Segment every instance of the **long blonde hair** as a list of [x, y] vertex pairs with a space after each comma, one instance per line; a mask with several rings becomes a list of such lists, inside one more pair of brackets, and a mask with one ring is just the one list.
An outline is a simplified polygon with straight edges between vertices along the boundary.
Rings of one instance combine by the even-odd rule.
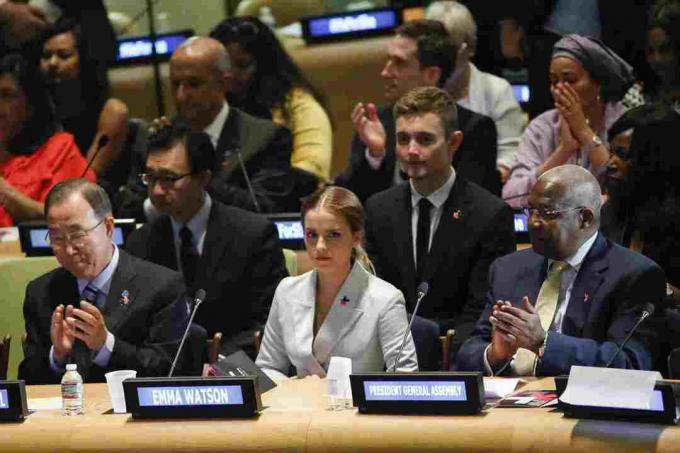
[[[302, 210], [303, 220], [308, 211], [315, 209], [326, 209], [343, 218], [348, 223], [351, 233], [361, 233], [363, 240], [365, 212], [363, 207], [357, 196], [350, 190], [337, 186], [329, 186], [314, 193], [304, 201]], [[368, 255], [360, 243], [353, 248], [351, 257], [353, 261], [357, 261], [370, 273], [375, 274], [375, 269]]]

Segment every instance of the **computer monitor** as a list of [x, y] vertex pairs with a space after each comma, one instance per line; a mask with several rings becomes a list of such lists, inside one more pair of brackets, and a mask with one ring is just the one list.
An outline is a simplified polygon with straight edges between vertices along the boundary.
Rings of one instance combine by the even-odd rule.
[[302, 219], [300, 213], [282, 213], [278, 214], [271, 214], [266, 217], [274, 224], [277, 230], [279, 239], [283, 248], [286, 248], [294, 250], [302, 250], [305, 248], [304, 243], [304, 229]]
[[[114, 64], [118, 66], [149, 63], [152, 58], [152, 45], [150, 36], [143, 36], [118, 39], [117, 44], [117, 52]], [[193, 30], [182, 30], [177, 32], [158, 34], [155, 43], [157, 57], [161, 61], [168, 61], [176, 48], [194, 34]]]
[[[28, 257], [39, 256], [49, 256], [53, 255], [52, 249], [47, 240], [48, 229], [46, 222], [32, 222], [22, 222], [18, 226], [19, 235], [22, 252]], [[120, 247], [123, 247], [128, 235], [135, 230], [136, 226], [134, 219], [115, 219], [113, 239], [114, 243]]]

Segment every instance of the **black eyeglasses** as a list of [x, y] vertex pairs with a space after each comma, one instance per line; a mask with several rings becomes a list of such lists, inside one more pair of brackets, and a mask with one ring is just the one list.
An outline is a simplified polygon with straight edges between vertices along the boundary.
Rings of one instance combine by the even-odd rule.
[[185, 177], [194, 174], [194, 172], [190, 172], [180, 175], [156, 175], [149, 173], [143, 173], [139, 174], [140, 179], [145, 186], [152, 186], [157, 183], [164, 187], [170, 187], [176, 183], [176, 182]]

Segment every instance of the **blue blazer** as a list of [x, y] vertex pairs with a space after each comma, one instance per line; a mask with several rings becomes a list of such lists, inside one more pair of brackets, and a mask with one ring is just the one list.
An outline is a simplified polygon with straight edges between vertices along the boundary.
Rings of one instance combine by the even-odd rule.
[[[272, 379], [280, 379], [288, 376], [291, 366], [295, 367], [298, 376], [317, 375], [324, 378], [332, 355], [351, 358], [353, 372], [383, 371], [387, 365], [391, 370], [408, 324], [403, 294], [398, 289], [366, 271], [359, 263], [355, 262], [351, 271], [340, 289], [331, 309], [315, 337], [313, 333], [317, 272], [312, 271], [296, 277], [289, 277], [282, 280], [276, 291], [256, 362]], [[414, 344], [410, 332], [396, 368], [401, 371], [418, 371], [418, 365]]]
[[[665, 290], [665, 278], [662, 270], [652, 261], [642, 255], [610, 242], [598, 233], [598, 237], [584, 260], [574, 283], [560, 333], [549, 332], [544, 354], [536, 369], [536, 375], [555, 375], [568, 374], [572, 365], [591, 366], [604, 366], [611, 358], [639, 317], [646, 302], [656, 303], [662, 300]], [[494, 303], [498, 300], [506, 300], [519, 307], [525, 295], [534, 304], [546, 275], [548, 259], [528, 249], [497, 259], [490, 268], [490, 288], [485, 309], [480, 318], [471, 337], [464, 344], [457, 355], [456, 370], [484, 371], [484, 351], [490, 342], [491, 326], [488, 319]], [[613, 364], [615, 368], [651, 369], [658, 353], [658, 337], [659, 317], [653, 316], [641, 325]]]

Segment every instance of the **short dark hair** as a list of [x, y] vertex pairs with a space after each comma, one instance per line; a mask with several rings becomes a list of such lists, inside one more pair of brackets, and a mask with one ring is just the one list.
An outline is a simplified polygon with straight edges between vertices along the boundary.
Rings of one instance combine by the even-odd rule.
[[458, 122], [457, 107], [454, 99], [445, 91], [439, 88], [433, 87], [419, 87], [410, 91], [399, 99], [394, 105], [393, 112], [395, 119], [404, 116], [420, 116], [430, 113], [436, 114], [440, 119], [447, 138], [454, 132], [459, 129]]
[[441, 22], [433, 20], [423, 19], [406, 22], [397, 28], [395, 32], [397, 36], [401, 36], [415, 40], [417, 43], [417, 56], [421, 67], [430, 67], [434, 66], [439, 68], [441, 73], [437, 84], [440, 88], [450, 76], [456, 63], [456, 47], [454, 42]]
[[182, 141], [186, 146], [190, 170], [195, 173], [207, 170], [215, 171], [218, 163], [215, 149], [208, 135], [204, 132], [194, 132], [189, 125], [180, 120], [175, 120], [171, 124], [162, 127], [153, 133], [149, 138], [145, 160], [151, 154], [165, 150]]
[[102, 187], [83, 178], [76, 179], [67, 179], [55, 185], [49, 192], [45, 201], [44, 208], [44, 215], [47, 217], [50, 207], [62, 203], [73, 194], [78, 193], [84, 198], [93, 210], [97, 218], [100, 219], [112, 215], [112, 208], [110, 200], [106, 192]]

